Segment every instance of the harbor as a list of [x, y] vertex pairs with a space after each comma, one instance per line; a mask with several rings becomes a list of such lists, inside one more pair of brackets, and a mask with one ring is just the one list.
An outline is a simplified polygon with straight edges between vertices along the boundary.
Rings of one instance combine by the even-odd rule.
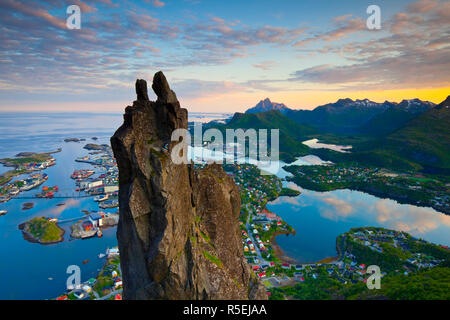
[[[104, 178], [113, 181], [112, 175], [107, 173], [108, 168], [104, 166], [94, 166], [84, 163], [76, 162], [75, 159], [87, 156], [93, 159], [98, 156], [83, 148], [94, 136], [98, 138], [95, 143], [107, 143], [114, 129], [122, 120], [120, 115], [94, 115], [62, 118], [58, 115], [48, 115], [49, 123], [42, 124], [42, 117], [26, 117], [22, 115], [14, 120], [15, 125], [21, 121], [34, 122], [34, 126], [24, 125], [19, 135], [7, 126], [13, 122], [6, 117], [0, 121], [0, 126], [5, 134], [0, 139], [0, 158], [7, 158], [24, 151], [40, 153], [61, 148], [61, 152], [52, 154], [55, 164], [43, 170], [36, 170], [30, 174], [43, 173], [48, 177], [43, 183], [27, 191], [20, 191], [15, 195], [10, 195], [10, 200], [0, 203], [0, 254], [8, 258], [8, 262], [0, 265], [0, 299], [49, 299], [57, 297], [60, 293], [65, 292], [67, 276], [67, 267], [75, 264], [81, 268], [81, 278], [83, 282], [91, 278], [96, 278], [106, 259], [99, 259], [98, 255], [117, 245], [116, 226], [101, 228], [102, 237], [95, 236], [84, 240], [71, 237], [71, 226], [81, 220], [89, 217], [86, 213], [101, 212], [115, 214], [117, 209], [100, 209], [92, 194], [83, 191], [78, 193], [76, 180], [69, 178], [75, 170], [87, 169], [96, 171], [90, 178], [108, 175]], [[49, 245], [28, 242], [23, 237], [22, 231], [18, 229], [19, 225], [34, 218], [43, 216], [58, 219], [58, 225], [65, 230], [64, 241]], [[59, 188], [52, 198], [37, 198], [36, 194], [42, 192], [44, 187], [55, 187]], [[63, 142], [66, 137], [77, 136], [81, 137], [81, 133], [87, 142]], [[29, 174], [23, 173], [14, 177], [12, 181], [29, 179]], [[56, 124], [72, 129], [58, 132]], [[36, 132], [41, 124], [44, 135], [39, 136]], [[27, 202], [34, 206], [26, 205], [27, 210], [21, 210]], [[6, 173], [10, 168], [2, 166]], [[99, 122], [106, 126], [98, 126]], [[98, 193], [104, 192], [99, 188]], [[89, 263], [83, 264], [87, 259]]]

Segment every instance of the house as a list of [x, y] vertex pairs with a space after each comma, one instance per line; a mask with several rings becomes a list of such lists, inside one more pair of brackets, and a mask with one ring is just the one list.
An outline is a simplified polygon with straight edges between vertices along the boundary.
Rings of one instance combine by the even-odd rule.
[[301, 265], [296, 265], [295, 268], [297, 270], [302, 270], [303, 268], [303, 266]]
[[103, 217], [100, 213], [96, 212], [89, 214], [89, 219], [94, 226], [97, 227], [101, 227], [103, 224]]
[[264, 272], [262, 272], [258, 274], [259, 278], [263, 278], [266, 277], [266, 273]]
[[122, 280], [120, 279], [118, 279], [115, 283], [114, 285], [116, 289], [117, 288], [118, 288], [122, 286], [123, 284]]
[[82, 288], [82, 290], [86, 292], [86, 293], [90, 293], [92, 290], [92, 288], [88, 285], [83, 285]]
[[119, 190], [119, 186], [117, 185], [105, 185], [104, 188], [104, 192], [107, 193], [111, 193], [115, 192]]
[[78, 299], [83, 299], [85, 297], [85, 293], [81, 290], [77, 290], [73, 292], [74, 296]]
[[284, 269], [290, 269], [291, 267], [291, 265], [287, 263], [283, 263], [281, 267]]
[[[87, 184], [87, 188], [89, 189], [93, 189], [93, 188], [102, 186], [103, 184], [103, 180], [92, 180], [94, 181], [89, 181]], [[80, 186], [81, 188], [81, 185]]]
[[94, 226], [90, 220], [89, 221], [85, 221], [82, 223], [82, 227], [85, 231], [89, 231], [93, 229], [94, 227]]
[[113, 249], [108, 249], [107, 252], [108, 257], [113, 256], [119, 256], [119, 249], [117, 248], [111, 248]]

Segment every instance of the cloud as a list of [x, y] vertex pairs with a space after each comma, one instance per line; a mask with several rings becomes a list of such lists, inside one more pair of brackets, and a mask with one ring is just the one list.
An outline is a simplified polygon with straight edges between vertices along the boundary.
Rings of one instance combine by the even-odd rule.
[[304, 207], [305, 205], [301, 203], [301, 199], [297, 197], [280, 197], [271, 202], [271, 204], [275, 205], [280, 204], [290, 204], [289, 210], [298, 211], [302, 208], [300, 207]]
[[414, 13], [424, 13], [429, 12], [436, 7], [439, 1], [431, 0], [422, 0], [417, 2], [416, 2], [409, 5], [408, 7], [408, 11]]
[[349, 35], [358, 32], [363, 31], [367, 31], [365, 22], [360, 18], [348, 19], [350, 15], [346, 15], [334, 18], [334, 22], [338, 25], [333, 29], [329, 31], [320, 33], [308, 38], [302, 39], [293, 44], [296, 47], [303, 47], [314, 42], [320, 41], [324, 41], [328, 42], [332, 41], [336, 41]]
[[151, 2], [153, 6], [159, 8], [165, 6], [165, 3], [163, 1], [157, 0], [152, 0]]
[[331, 220], [336, 221], [346, 217], [350, 216], [355, 212], [351, 204], [341, 199], [331, 196], [327, 196], [321, 199], [325, 203], [332, 207], [332, 209], [319, 207], [320, 215]]
[[73, 2], [73, 4], [78, 5], [82, 14], [87, 13], [89, 13], [97, 11], [97, 8], [89, 5], [86, 3], [79, 0], [72, 0]]
[[80, 206], [80, 200], [74, 199], [69, 199], [63, 203], [65, 204], [61, 206], [58, 206], [55, 208], [49, 210], [48, 213], [49, 214], [53, 216], [57, 216], [59, 215], [67, 209]]
[[16, 14], [19, 13], [26, 16], [30, 16], [38, 18], [43, 21], [54, 27], [62, 29], [66, 29], [66, 24], [65, 20], [56, 17], [50, 14], [48, 11], [41, 8], [37, 8], [34, 6], [29, 5], [25, 5], [17, 1], [11, 0], [5, 0], [0, 3], [0, 8], [14, 11]]
[[374, 207], [372, 213], [375, 214], [377, 222], [378, 222], [389, 227], [407, 232], [413, 232], [417, 234], [424, 234], [434, 230], [442, 226], [450, 227], [450, 216], [437, 212], [429, 208], [410, 206], [412, 205], [405, 205], [399, 206], [396, 202], [385, 199], [377, 202]]
[[274, 61], [262, 61], [262, 62], [257, 64], [253, 64], [253, 67], [266, 71], [271, 69], [275, 66], [276, 62]]
[[[299, 91], [325, 84], [328, 90], [372, 88], [377, 89], [444, 85], [450, 83], [445, 70], [449, 70], [449, 31], [450, 11], [449, 2], [421, 1], [405, 6], [404, 10], [383, 23], [383, 32], [371, 37], [358, 37], [365, 31], [365, 23], [360, 18], [347, 14], [330, 19], [331, 26], [320, 31], [312, 27], [285, 24], [281, 21], [265, 20], [259, 24], [225, 19], [214, 14], [190, 13], [189, 18], [174, 19], [172, 15], [164, 16], [164, 10], [157, 10], [152, 6], [129, 2], [105, 0], [51, 0], [34, 2], [32, 6], [17, 0], [2, 0], [0, 6], [0, 99], [12, 101], [14, 97], [26, 95], [49, 100], [64, 93], [71, 99], [98, 99], [99, 92], [112, 98], [129, 96], [130, 84], [138, 77], [151, 77], [152, 73], [162, 69], [176, 74], [181, 97], [185, 94], [191, 99], [236, 92], [243, 93], [263, 91]], [[220, 68], [242, 59], [245, 65], [277, 75], [277, 79], [252, 79], [254, 70], [247, 75], [239, 74], [239, 81], [207, 81], [202, 67], [216, 66]], [[70, 4], [79, 4], [83, 11], [82, 30], [67, 30], [65, 23], [66, 14], [64, 8]], [[270, 56], [274, 52], [284, 52], [282, 57], [294, 57], [300, 53], [302, 57], [288, 66], [282, 58]], [[232, 79], [235, 75], [222, 69], [213, 80]], [[334, 57], [330, 63], [314, 64], [326, 54]], [[165, 1], [149, 1], [161, 6]], [[190, 75], [191, 70], [204, 74]]]
[[191, 79], [186, 79], [180, 80], [174, 79], [172, 82], [173, 89], [176, 91], [178, 96], [189, 99], [194, 98], [204, 98], [212, 96], [217, 96], [224, 95], [228, 93], [248, 92], [250, 90], [249, 87], [239, 83], [228, 81], [210, 81]]
[[[392, 89], [397, 89], [428, 86], [448, 86], [450, 82], [446, 70], [450, 70], [450, 19], [442, 19], [442, 10], [447, 4], [438, 3], [434, 6], [427, 5], [426, 14], [398, 13], [385, 23], [391, 33], [386, 36], [362, 42], [352, 42], [335, 46], [328, 46], [323, 48], [322, 53], [336, 53], [348, 61], [340, 65], [322, 64], [295, 71], [291, 75], [290, 81], [310, 82], [322, 84], [334, 84], [339, 89], [375, 90], [384, 89], [388, 86]], [[335, 36], [343, 33], [336, 31], [331, 33]], [[414, 11], [419, 11], [419, 6], [413, 6]], [[420, 8], [426, 8], [422, 3]]]

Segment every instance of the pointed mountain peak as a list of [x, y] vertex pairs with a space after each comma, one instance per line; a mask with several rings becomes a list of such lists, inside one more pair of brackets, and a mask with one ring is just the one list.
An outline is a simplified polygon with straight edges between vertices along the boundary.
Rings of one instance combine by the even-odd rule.
[[263, 99], [265, 100], [260, 100], [258, 104], [254, 107], [248, 109], [245, 113], [256, 113], [265, 112], [273, 110], [277, 110], [284, 114], [291, 110], [282, 103], [279, 103], [273, 102], [268, 98]]

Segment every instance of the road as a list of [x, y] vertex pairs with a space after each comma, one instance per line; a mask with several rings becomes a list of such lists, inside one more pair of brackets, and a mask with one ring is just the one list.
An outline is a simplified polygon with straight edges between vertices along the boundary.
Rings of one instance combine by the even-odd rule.
[[254, 213], [252, 209], [249, 209], [249, 203], [247, 203], [246, 206], [246, 208], [249, 213], [247, 218], [246, 227], [248, 235], [252, 241], [255, 247], [255, 249], [259, 262], [258, 264], [261, 265], [265, 264], [269, 264], [269, 262], [262, 257], [257, 241], [256, 242], [253, 236], [253, 230], [250, 225], [250, 218]]

